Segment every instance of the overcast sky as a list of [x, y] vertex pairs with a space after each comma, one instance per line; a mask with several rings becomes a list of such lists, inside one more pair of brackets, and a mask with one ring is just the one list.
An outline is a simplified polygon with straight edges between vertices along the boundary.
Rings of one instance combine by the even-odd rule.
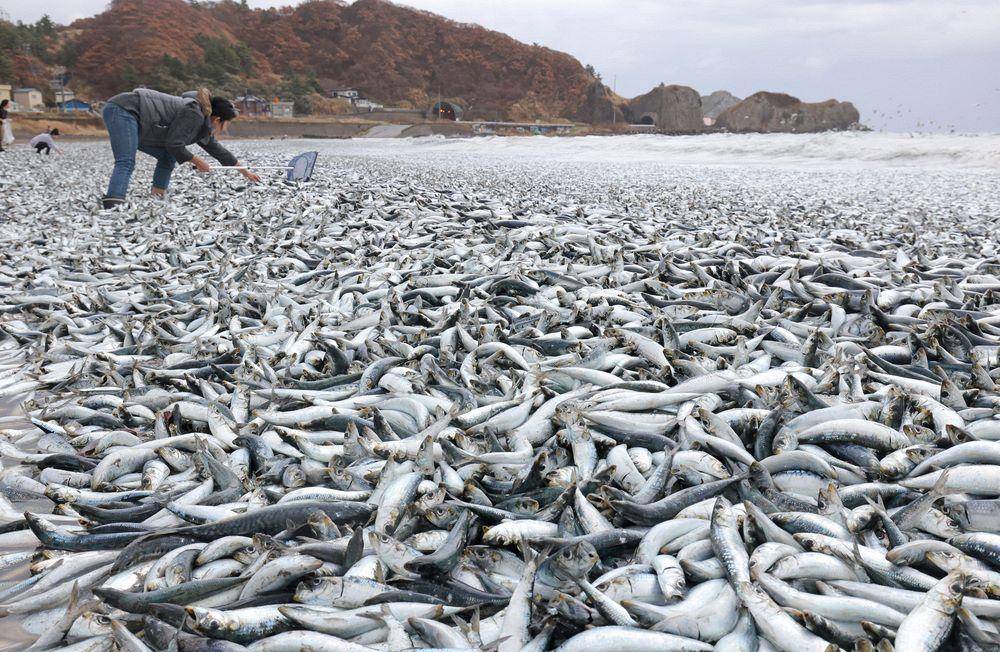
[[[1000, 132], [1000, 0], [648, 0], [404, 0], [400, 3], [425, 9], [462, 22], [474, 22], [522, 40], [565, 51], [590, 64], [622, 95], [635, 96], [661, 82], [687, 84], [705, 93], [724, 88], [742, 97], [759, 90], [785, 91], [811, 102], [832, 98], [852, 100], [861, 111], [863, 122], [879, 130], [989, 131]], [[99, 12], [108, 2], [103, 0], [0, 0], [0, 6], [15, 20], [32, 21], [47, 13], [60, 24]], [[252, 6], [294, 5], [294, 0], [248, 0]]]

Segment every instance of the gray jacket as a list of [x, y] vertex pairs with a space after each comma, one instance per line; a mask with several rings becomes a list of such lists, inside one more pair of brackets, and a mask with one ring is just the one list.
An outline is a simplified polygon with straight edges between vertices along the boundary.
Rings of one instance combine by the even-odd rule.
[[236, 157], [218, 142], [212, 134], [210, 118], [203, 112], [194, 92], [189, 92], [180, 97], [148, 89], [141, 88], [134, 91], [139, 101], [139, 139], [141, 145], [165, 148], [180, 164], [190, 161], [193, 157], [187, 146], [195, 143], [224, 165], [231, 166], [237, 163]]

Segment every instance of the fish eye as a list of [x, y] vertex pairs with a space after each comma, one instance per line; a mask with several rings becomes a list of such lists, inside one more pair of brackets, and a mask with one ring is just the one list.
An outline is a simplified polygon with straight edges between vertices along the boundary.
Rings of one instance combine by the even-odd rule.
[[961, 593], [964, 587], [961, 582], [957, 581], [951, 583], [950, 587], [949, 587], [952, 592], [957, 593]]

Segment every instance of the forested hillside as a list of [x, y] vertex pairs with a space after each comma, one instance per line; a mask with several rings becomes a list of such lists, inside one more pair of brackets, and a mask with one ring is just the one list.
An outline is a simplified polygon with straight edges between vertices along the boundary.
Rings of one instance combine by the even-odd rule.
[[[349, 5], [333, 0], [312, 0], [291, 8], [260, 10], [232, 0], [197, 2], [186, 0], [114, 0], [103, 13], [60, 28], [48, 21], [31, 26], [3, 25], [2, 37], [11, 45], [0, 60], [0, 78], [13, 78], [16, 84], [41, 84], [45, 66], [64, 65], [71, 75], [71, 85], [77, 93], [99, 98], [140, 85], [178, 92], [201, 84], [236, 95], [246, 90], [265, 96], [280, 95], [297, 101], [301, 111], [328, 85], [348, 85], [385, 104], [424, 108], [438, 98], [459, 102], [470, 116], [516, 119], [539, 118], [587, 119], [591, 101], [603, 95], [594, 74], [569, 54], [519, 42], [503, 34], [380, 0], [361, 0]], [[33, 55], [25, 54], [25, 41]]]

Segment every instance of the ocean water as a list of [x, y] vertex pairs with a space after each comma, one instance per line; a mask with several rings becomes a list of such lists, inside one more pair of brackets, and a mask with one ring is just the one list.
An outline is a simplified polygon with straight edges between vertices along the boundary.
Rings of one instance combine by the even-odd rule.
[[657, 163], [661, 164], [799, 166], [945, 168], [1000, 170], [1000, 134], [962, 134], [956, 135], [859, 132], [816, 134], [719, 134], [688, 136], [639, 135], [623, 136], [591, 136], [571, 138], [537, 136], [531, 137], [487, 137], [456, 139], [433, 137], [410, 139], [369, 139], [337, 142], [331, 148], [343, 155], [445, 157], [485, 156], [493, 160], [539, 161], [569, 163]]

